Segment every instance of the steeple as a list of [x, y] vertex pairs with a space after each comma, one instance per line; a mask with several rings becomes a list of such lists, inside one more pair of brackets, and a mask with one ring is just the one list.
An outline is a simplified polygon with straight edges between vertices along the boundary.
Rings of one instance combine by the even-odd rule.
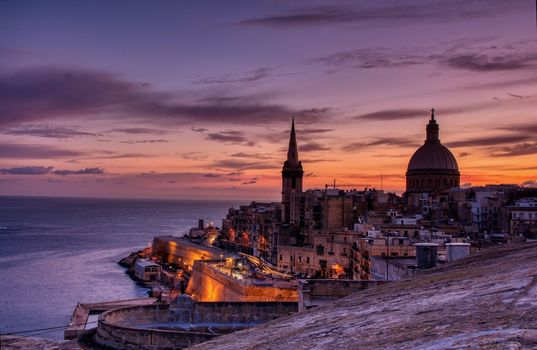
[[282, 172], [282, 223], [291, 223], [291, 197], [296, 193], [302, 193], [303, 172], [303, 168], [298, 156], [298, 151], [294, 120], [294, 116], [292, 121], [287, 159], [284, 162]]
[[436, 121], [435, 118], [435, 110], [433, 107], [431, 110], [431, 117], [427, 126], [426, 131], [427, 136], [426, 138], [426, 142], [435, 143], [440, 142], [439, 137], [439, 126]]
[[298, 159], [298, 152], [297, 145], [295, 128], [294, 117], [292, 119], [292, 125], [290, 135], [289, 145], [288, 150], [287, 159], [284, 166], [290, 168], [295, 167], [299, 167], [300, 163]]

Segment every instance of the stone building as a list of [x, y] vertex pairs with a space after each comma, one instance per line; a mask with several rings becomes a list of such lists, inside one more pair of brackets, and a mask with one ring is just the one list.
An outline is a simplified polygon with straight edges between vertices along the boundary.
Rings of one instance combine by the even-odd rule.
[[351, 256], [352, 243], [361, 236], [360, 232], [345, 230], [336, 230], [333, 231], [312, 234], [312, 244], [301, 246], [278, 246], [278, 258], [277, 265], [279, 269], [288, 273], [294, 273], [301, 274], [308, 277], [338, 279], [343, 278], [351, 278], [350, 260]]
[[233, 208], [228, 209], [228, 213], [222, 222], [222, 236], [219, 243], [223, 248], [248, 254], [263, 258], [268, 261], [273, 262], [276, 254], [277, 238], [281, 214], [280, 204], [273, 202], [266, 203], [252, 202], [248, 205], [241, 206], [237, 209]]
[[432, 109], [431, 118], [426, 128], [426, 139], [424, 144], [414, 153], [409, 162], [406, 177], [406, 193], [415, 193], [434, 192], [460, 186], [460, 174], [456, 159], [448, 148], [441, 144], [439, 137], [439, 126], [435, 119], [434, 109]]
[[293, 117], [292, 123], [287, 159], [284, 163], [282, 171], [282, 223], [289, 223], [291, 216], [290, 212], [291, 208], [291, 197], [293, 193], [302, 193], [303, 175], [304, 173], [302, 167], [301, 161], [299, 160], [294, 121]]
[[537, 238], [537, 198], [524, 198], [516, 201], [515, 205], [509, 208], [511, 213], [510, 228], [510, 235], [521, 235], [528, 238]]

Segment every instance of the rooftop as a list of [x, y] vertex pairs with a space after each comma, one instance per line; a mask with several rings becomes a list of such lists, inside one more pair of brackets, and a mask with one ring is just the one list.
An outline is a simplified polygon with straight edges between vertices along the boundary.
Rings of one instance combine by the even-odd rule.
[[136, 265], [143, 267], [159, 267], [161, 266], [157, 263], [150, 260], [141, 259], [137, 259], [136, 261]]

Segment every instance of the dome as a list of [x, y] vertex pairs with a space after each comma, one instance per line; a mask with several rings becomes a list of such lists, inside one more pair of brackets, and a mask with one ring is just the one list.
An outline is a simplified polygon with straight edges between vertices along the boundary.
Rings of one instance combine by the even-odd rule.
[[406, 193], [429, 193], [446, 190], [460, 186], [460, 174], [456, 159], [448, 148], [441, 144], [439, 137], [439, 126], [435, 119], [434, 112], [432, 108], [431, 118], [426, 128], [426, 139], [423, 145], [416, 150], [409, 161], [406, 176]]
[[408, 171], [426, 169], [451, 170], [458, 171], [458, 166], [455, 158], [449, 149], [440, 143], [427, 142], [419, 148], [418, 148], [411, 158], [408, 165]]

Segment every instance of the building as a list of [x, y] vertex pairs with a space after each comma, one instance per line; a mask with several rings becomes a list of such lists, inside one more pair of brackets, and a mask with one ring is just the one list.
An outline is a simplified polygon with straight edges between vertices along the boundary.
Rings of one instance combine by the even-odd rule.
[[268, 261], [273, 262], [276, 254], [277, 236], [281, 215], [281, 208], [280, 203], [271, 202], [267, 203], [251, 202], [250, 205], [240, 206], [238, 209], [230, 208], [226, 217], [222, 222], [222, 236], [218, 242], [226, 249], [241, 252], [260, 257]]
[[431, 111], [431, 118], [426, 128], [426, 139], [424, 144], [416, 150], [409, 162], [406, 174], [406, 193], [429, 193], [448, 189], [460, 186], [460, 174], [456, 159], [448, 148], [441, 144], [439, 137], [439, 126], [435, 119], [434, 108]]
[[277, 264], [278, 268], [287, 273], [296, 273], [308, 277], [338, 279], [350, 279], [352, 275], [350, 262], [351, 256], [352, 245], [355, 240], [362, 236], [360, 232], [345, 230], [335, 230], [333, 231], [324, 231], [316, 233], [312, 235], [312, 244], [301, 246], [288, 246], [282, 245], [278, 246], [278, 259]]
[[137, 259], [134, 268], [135, 276], [139, 279], [143, 281], [159, 281], [161, 276], [161, 266], [158, 264], [152, 261], [144, 259]]
[[415, 265], [415, 248], [411, 239], [404, 237], [396, 237], [378, 236], [372, 237], [362, 238], [354, 242], [351, 254], [352, 266], [352, 278], [356, 280], [392, 280], [399, 279], [407, 275], [408, 271], [408, 267]]
[[521, 235], [528, 238], [537, 238], [537, 198], [525, 198], [516, 201], [514, 206], [509, 207], [511, 213], [510, 228], [510, 235]]
[[287, 159], [284, 163], [282, 171], [282, 223], [290, 223], [291, 198], [292, 194], [302, 192], [303, 176], [304, 173], [301, 162], [299, 159], [294, 121], [293, 117], [288, 150]]

